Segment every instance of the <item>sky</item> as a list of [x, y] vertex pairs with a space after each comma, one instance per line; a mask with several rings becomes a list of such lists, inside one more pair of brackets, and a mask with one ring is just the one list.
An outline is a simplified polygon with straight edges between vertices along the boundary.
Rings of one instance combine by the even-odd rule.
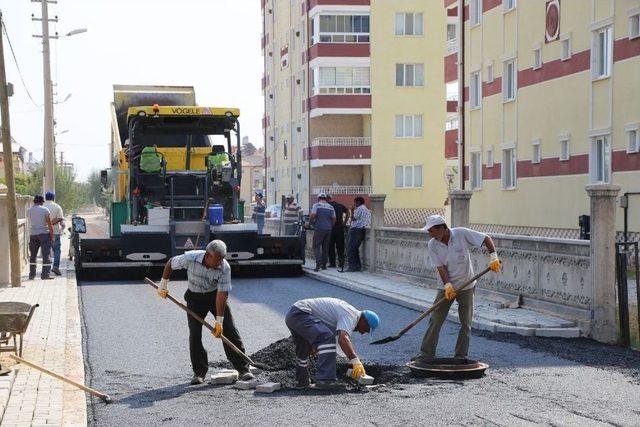
[[[63, 151], [65, 160], [74, 163], [79, 180], [83, 180], [93, 171], [109, 167], [110, 118], [109, 113], [113, 84], [195, 85], [197, 104], [206, 106], [239, 107], [242, 131], [256, 147], [262, 145], [261, 119], [263, 112], [263, 101], [260, 84], [263, 70], [260, 42], [262, 25], [259, 0], [60, 0], [49, 6], [50, 19], [57, 14], [59, 22], [50, 24], [50, 31], [62, 35], [79, 28], [87, 28], [86, 33], [51, 41], [51, 52], [55, 100], [62, 101], [70, 94], [68, 101], [55, 105], [57, 156]], [[31, 34], [41, 34], [41, 22], [32, 22], [31, 15], [40, 16], [40, 3], [33, 3], [29, 0], [0, 0], [0, 8], [27, 88], [37, 105], [30, 100], [21, 81], [6, 39], [4, 43], [7, 78], [14, 86], [15, 95], [10, 99], [11, 130], [13, 138], [34, 154], [35, 159], [42, 160], [44, 109], [38, 106], [43, 104], [43, 68], [41, 39], [35, 38]]]

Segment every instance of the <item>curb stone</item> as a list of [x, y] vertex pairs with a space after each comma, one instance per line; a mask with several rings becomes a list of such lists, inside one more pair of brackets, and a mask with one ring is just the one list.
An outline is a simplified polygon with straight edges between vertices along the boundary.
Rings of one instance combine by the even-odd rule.
[[0, 376], [0, 422], [3, 418], [11, 392], [15, 380], [17, 368], [13, 368], [11, 372], [5, 376]]
[[[534, 336], [568, 338], [577, 338], [581, 336], [580, 329], [571, 324], [571, 326], [564, 326], [571, 322], [560, 319], [561, 327], [546, 327], [545, 323], [538, 327], [534, 327], [530, 321], [523, 321], [520, 326], [515, 320], [508, 325], [500, 322], [494, 322], [475, 312], [471, 327], [478, 330], [488, 331], [492, 333], [501, 332], [513, 333], [524, 336]], [[408, 308], [422, 313], [433, 301], [417, 297], [411, 297], [396, 293], [383, 291], [346, 278], [341, 279], [314, 271], [310, 268], [304, 267], [304, 274], [314, 279], [361, 294]], [[447, 320], [459, 323], [458, 313], [454, 311], [448, 314]]]

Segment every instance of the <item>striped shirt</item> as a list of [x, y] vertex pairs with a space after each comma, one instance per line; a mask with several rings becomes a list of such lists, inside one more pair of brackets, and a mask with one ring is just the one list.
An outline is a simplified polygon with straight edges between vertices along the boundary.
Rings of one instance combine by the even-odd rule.
[[223, 259], [222, 264], [217, 268], [207, 268], [203, 263], [206, 250], [194, 250], [186, 252], [182, 255], [176, 256], [171, 259], [171, 268], [174, 270], [187, 269], [188, 285], [190, 291], [198, 293], [207, 293], [215, 291], [229, 292], [232, 288], [231, 283], [231, 270], [227, 261]]
[[370, 225], [371, 218], [371, 214], [364, 204], [357, 207], [354, 211], [351, 226], [353, 228], [365, 228]]
[[283, 215], [282, 219], [284, 223], [288, 223], [289, 224], [297, 222], [300, 216], [301, 211], [301, 207], [299, 207], [294, 201], [292, 203], [286, 206]]

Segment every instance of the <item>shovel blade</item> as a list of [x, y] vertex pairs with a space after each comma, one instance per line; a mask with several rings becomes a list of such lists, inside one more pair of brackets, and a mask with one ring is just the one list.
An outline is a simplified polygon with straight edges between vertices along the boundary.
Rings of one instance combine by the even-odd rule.
[[392, 336], [381, 339], [370, 343], [372, 345], [378, 345], [385, 344], [391, 342], [392, 342], [400, 338], [399, 334], [395, 336]]

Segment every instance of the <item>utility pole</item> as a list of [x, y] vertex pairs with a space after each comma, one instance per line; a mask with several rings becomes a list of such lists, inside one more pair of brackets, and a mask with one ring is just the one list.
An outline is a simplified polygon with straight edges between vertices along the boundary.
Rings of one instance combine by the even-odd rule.
[[8, 90], [4, 58], [3, 41], [3, 28], [2, 13], [0, 10], [0, 104], [2, 127], [2, 139], [4, 159], [5, 174], [7, 189], [7, 207], [6, 211], [9, 231], [9, 244], [11, 275], [11, 282], [12, 286], [17, 287], [21, 286], [21, 277], [20, 254], [18, 235], [16, 197], [11, 140]]
[[49, 20], [48, 9], [48, 3], [57, 4], [56, 0], [30, 0], [35, 3], [41, 3], [41, 18], [32, 18], [33, 21], [42, 21], [42, 35], [37, 37], [42, 37], [43, 55], [44, 110], [44, 134], [43, 143], [44, 163], [43, 194], [48, 191], [55, 192], [55, 169], [53, 125], [53, 99], [50, 60], [50, 46], [49, 42], [50, 38], [57, 38], [57, 35], [49, 37], [49, 22], [57, 22], [57, 17]]

